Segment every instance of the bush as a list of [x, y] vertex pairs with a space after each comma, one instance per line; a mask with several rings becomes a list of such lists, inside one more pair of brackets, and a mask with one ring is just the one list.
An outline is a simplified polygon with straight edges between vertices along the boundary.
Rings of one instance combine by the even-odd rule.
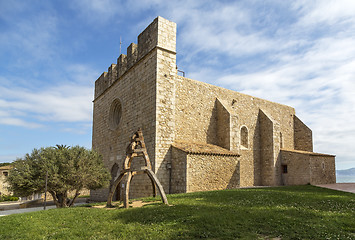
[[0, 198], [0, 202], [9, 201], [18, 201], [19, 199], [19, 198], [14, 196], [8, 195], [1, 195]]
[[[34, 149], [31, 154], [26, 154], [23, 158], [19, 158], [12, 163], [12, 167], [7, 178], [7, 182], [11, 185], [9, 189], [15, 196], [26, 196], [30, 195], [34, 192], [45, 192], [45, 180], [48, 173], [47, 184], [47, 192], [51, 194], [53, 200], [57, 207], [68, 207], [72, 206], [82, 190], [87, 189], [99, 189], [109, 184], [110, 175], [103, 163], [101, 155], [94, 151], [79, 146], [69, 147], [65, 145], [58, 145], [55, 147], [49, 147], [38, 149]], [[68, 192], [74, 192], [73, 199], [68, 199]]]

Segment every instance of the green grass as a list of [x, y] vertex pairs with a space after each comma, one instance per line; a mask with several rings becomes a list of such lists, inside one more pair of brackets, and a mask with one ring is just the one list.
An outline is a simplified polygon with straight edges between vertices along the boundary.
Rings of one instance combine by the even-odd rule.
[[78, 198], [90, 198], [90, 195], [79, 195]]
[[173, 205], [169, 207], [159, 203], [152, 203], [141, 208], [119, 209], [99, 209], [84, 207], [61, 209], [56, 209], [32, 213], [7, 216], [0, 218], [0, 239], [160, 239], [197, 239], [201, 238], [210, 239], [266, 239], [277, 237], [284, 239], [355, 239], [355, 194], [346, 193], [309, 186], [287, 187], [242, 189], [170, 195], [168, 197], [169, 203]]

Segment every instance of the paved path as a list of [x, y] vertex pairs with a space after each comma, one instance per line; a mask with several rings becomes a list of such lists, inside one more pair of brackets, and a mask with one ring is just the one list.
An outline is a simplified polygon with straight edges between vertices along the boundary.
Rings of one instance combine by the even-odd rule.
[[317, 185], [315, 186], [337, 190], [347, 192], [355, 193], [355, 183], [337, 183], [333, 184], [325, 184]]
[[[4, 206], [6, 210], [0, 211], [0, 217], [3, 216], [5, 216], [13, 214], [31, 212], [39, 211], [43, 210], [43, 203], [35, 204], [37, 205], [36, 207], [26, 208], [19, 208], [20, 203], [23, 203], [21, 202], [14, 202], [6, 203], [6, 202], [0, 204], [3, 208]], [[74, 205], [75, 206], [83, 204], [87, 203], [85, 198], [78, 198]], [[56, 207], [52, 201], [47, 202], [47, 203], [46, 209], [51, 209], [56, 208]]]
[[[5, 216], [13, 214], [29, 212], [33, 212], [43, 210], [43, 207], [35, 207], [31, 208], [15, 209], [10, 210], [0, 211], [0, 217], [3, 216]], [[46, 209], [49, 209], [56, 208], [56, 206], [47, 206]]]

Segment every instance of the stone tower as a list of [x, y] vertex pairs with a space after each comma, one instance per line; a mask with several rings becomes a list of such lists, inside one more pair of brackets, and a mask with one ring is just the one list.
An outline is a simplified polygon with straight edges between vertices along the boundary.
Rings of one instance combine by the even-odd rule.
[[[113, 64], [95, 82], [95, 92], [93, 122], [93, 149], [97, 150], [103, 155], [105, 166], [109, 169], [121, 167], [125, 154], [125, 149], [131, 135], [140, 127], [144, 134], [149, 156], [151, 160], [153, 169], [160, 180], [164, 188], [168, 188], [169, 175], [166, 170], [168, 161], [164, 157], [169, 149], [174, 137], [173, 122], [174, 100], [175, 102], [174, 82], [176, 74], [176, 24], [158, 16], [138, 37], [138, 45], [133, 43], [127, 48], [127, 55], [121, 54], [117, 60], [117, 64]], [[144, 183], [148, 181], [145, 176], [137, 176], [132, 181], [132, 197], [137, 197], [151, 192], [150, 185]], [[107, 189], [92, 191], [92, 198], [102, 198], [106, 193]]]

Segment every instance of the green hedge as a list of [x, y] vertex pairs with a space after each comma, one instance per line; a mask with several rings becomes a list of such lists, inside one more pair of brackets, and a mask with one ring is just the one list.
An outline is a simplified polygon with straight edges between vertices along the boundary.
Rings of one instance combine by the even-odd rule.
[[9, 201], [18, 201], [19, 199], [20, 198], [9, 195], [1, 195], [0, 198], [0, 202]]

